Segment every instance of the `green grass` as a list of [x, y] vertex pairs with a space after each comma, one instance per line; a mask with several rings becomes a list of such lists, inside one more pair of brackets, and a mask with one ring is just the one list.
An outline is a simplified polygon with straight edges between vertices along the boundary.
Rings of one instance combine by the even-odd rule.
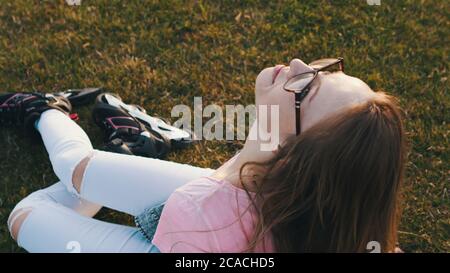
[[[406, 113], [406, 124], [411, 146], [407, 169], [403, 218], [400, 228], [400, 245], [407, 252], [450, 252], [449, 187], [449, 107], [450, 103], [448, 82], [450, 31], [449, 14], [450, 6], [448, 1], [381, 1], [381, 6], [368, 6], [365, 1], [316, 1], [188, 1], [83, 1], [81, 6], [71, 8], [62, 1], [8, 1], [0, 0], [0, 90], [5, 91], [46, 90], [53, 91], [76, 87], [102, 86], [121, 95], [124, 100], [144, 106], [152, 114], [169, 118], [172, 106], [182, 103], [192, 105], [194, 96], [202, 96], [204, 104], [253, 103], [253, 90], [255, 77], [264, 67], [287, 62], [295, 56], [307, 61], [322, 57], [345, 57], [347, 73], [363, 79], [375, 90], [383, 89], [399, 97]], [[28, 194], [57, 181], [42, 145], [33, 144], [17, 130], [0, 128], [0, 251], [5, 252], [23, 251], [10, 239], [6, 224], [7, 217], [15, 204]], [[169, 155], [169, 160], [216, 168], [241, 147], [243, 142], [209, 141]], [[87, 131], [96, 147], [101, 147], [101, 132], [90, 119], [90, 105], [77, 110], [81, 117], [80, 125]], [[131, 217], [104, 209], [98, 218], [114, 222], [132, 224]]]

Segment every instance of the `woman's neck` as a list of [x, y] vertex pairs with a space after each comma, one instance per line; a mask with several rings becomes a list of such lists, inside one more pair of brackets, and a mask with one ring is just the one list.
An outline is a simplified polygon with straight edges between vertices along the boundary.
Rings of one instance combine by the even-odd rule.
[[[274, 156], [278, 149], [278, 144], [283, 143], [288, 136], [286, 135], [280, 135], [276, 142], [271, 145], [268, 145], [267, 135], [261, 134], [262, 130], [258, 130], [259, 122], [256, 120], [251, 128], [243, 148], [232, 162], [229, 164], [221, 166], [217, 171], [213, 173], [212, 177], [225, 180], [233, 184], [233, 185], [241, 187], [240, 174], [241, 167], [248, 162], [256, 162], [260, 163], [268, 161]], [[268, 146], [273, 146], [269, 150]]]

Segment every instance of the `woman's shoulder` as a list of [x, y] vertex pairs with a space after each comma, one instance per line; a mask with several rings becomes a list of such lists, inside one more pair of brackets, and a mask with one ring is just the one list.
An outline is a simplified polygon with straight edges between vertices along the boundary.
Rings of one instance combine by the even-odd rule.
[[217, 197], [218, 195], [225, 196], [231, 196], [234, 198], [248, 198], [247, 193], [242, 189], [235, 186], [226, 180], [216, 179], [212, 177], [202, 177], [191, 181], [180, 187], [175, 190], [174, 195], [181, 195], [185, 197], [189, 198], [193, 200], [204, 199], [213, 196]]
[[214, 179], [210, 177], [203, 177], [187, 183], [173, 192], [167, 201], [162, 212], [153, 242], [162, 252], [239, 252], [246, 248], [246, 236], [251, 232], [255, 220], [250, 205], [249, 198], [245, 191], [232, 185], [226, 181]]

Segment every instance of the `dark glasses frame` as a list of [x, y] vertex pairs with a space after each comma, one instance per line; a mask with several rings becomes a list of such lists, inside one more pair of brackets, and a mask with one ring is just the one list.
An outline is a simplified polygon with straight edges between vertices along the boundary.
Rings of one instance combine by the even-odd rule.
[[[319, 72], [323, 71], [337, 64], [339, 65], [339, 70], [344, 72], [344, 59], [341, 57], [338, 58], [324, 59], [317, 60], [309, 64], [313, 69], [313, 71], [302, 73], [295, 75], [290, 78], [284, 83], [283, 88], [285, 91], [290, 92], [295, 94], [295, 106], [296, 128], [296, 135], [299, 135], [301, 131], [301, 121], [300, 117], [301, 103], [304, 98], [309, 94], [310, 88], [312, 84], [316, 78]], [[311, 74], [311, 78], [309, 82], [305, 86], [300, 89], [295, 89], [287, 88], [286, 86], [298, 80], [303, 78], [306, 74]], [[324, 62], [324, 65], [318, 65], [314, 66], [314, 63], [317, 63], [321, 61]]]

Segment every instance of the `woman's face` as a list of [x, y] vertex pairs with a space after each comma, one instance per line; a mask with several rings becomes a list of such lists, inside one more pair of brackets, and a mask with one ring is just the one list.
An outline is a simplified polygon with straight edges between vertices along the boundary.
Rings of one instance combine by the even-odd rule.
[[[349, 76], [341, 72], [331, 73], [321, 72], [316, 79], [315, 83], [309, 93], [303, 100], [301, 104], [301, 130], [305, 131], [322, 119], [333, 114], [340, 110], [353, 104], [361, 103], [376, 95], [367, 84], [357, 78]], [[294, 94], [284, 90], [283, 86], [287, 79], [295, 75], [314, 70], [299, 59], [293, 59], [289, 66], [279, 65], [267, 68], [260, 72], [256, 80], [255, 89], [255, 103], [257, 107], [265, 104], [269, 110], [271, 105], [279, 105], [279, 129], [280, 135], [285, 136], [295, 134], [295, 106]]]

